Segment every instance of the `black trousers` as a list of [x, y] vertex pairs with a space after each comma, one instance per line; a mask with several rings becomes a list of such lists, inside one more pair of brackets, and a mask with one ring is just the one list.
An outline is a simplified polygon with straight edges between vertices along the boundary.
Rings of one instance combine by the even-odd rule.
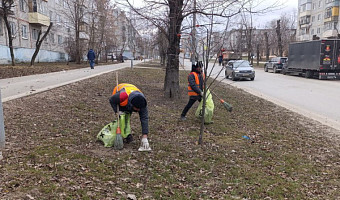
[[196, 101], [200, 101], [199, 102], [201, 101], [201, 97], [195, 96], [191, 96], [189, 99], [189, 101], [183, 110], [181, 116], [184, 117], [185, 117], [187, 113]]

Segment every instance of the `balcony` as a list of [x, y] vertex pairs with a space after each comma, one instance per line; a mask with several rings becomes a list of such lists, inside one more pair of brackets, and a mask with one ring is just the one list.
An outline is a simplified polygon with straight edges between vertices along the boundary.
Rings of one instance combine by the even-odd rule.
[[31, 12], [27, 13], [29, 14], [29, 23], [32, 24], [36, 24], [44, 26], [48, 26], [50, 25], [50, 21], [49, 17], [40, 13], [36, 12]]
[[339, 17], [337, 16], [331, 16], [333, 17], [326, 18], [324, 19], [324, 23], [334, 21], [338, 21]]
[[324, 32], [323, 31], [322, 37], [325, 38], [334, 38], [338, 36], [338, 35], [337, 31], [333, 29], [334, 30], [328, 30]]
[[308, 16], [306, 15], [311, 15], [311, 10], [306, 10], [308, 11], [300, 12], [299, 17]]

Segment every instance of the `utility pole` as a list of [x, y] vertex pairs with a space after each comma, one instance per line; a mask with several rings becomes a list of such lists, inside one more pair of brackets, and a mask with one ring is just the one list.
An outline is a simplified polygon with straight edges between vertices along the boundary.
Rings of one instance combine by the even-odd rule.
[[193, 66], [195, 64], [196, 56], [196, 0], [194, 0], [194, 8], [193, 19], [192, 34], [191, 32], [192, 40], [192, 49], [191, 60]]
[[4, 159], [3, 158], [2, 153], [2, 149], [6, 148], [5, 147], [5, 135], [4, 124], [3, 109], [2, 104], [1, 93], [1, 89], [0, 91], [0, 160]]

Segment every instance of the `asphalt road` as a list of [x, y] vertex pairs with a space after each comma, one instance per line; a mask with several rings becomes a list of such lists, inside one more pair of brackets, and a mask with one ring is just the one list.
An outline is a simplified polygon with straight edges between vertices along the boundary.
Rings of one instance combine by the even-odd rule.
[[[224, 78], [224, 69], [217, 79], [225, 83], [233, 85], [259, 97], [263, 98], [288, 109], [320, 122], [335, 129], [340, 130], [340, 80], [329, 80], [307, 79], [302, 77], [264, 72], [264, 70], [259, 68], [255, 68], [256, 76], [254, 81], [245, 80], [237, 81], [233, 81]], [[212, 71], [212, 77], [216, 77], [221, 69], [217, 64]], [[186, 69], [189, 70], [191, 63], [187, 60], [185, 60]], [[208, 72], [210, 72], [213, 65], [213, 63], [209, 63], [209, 67]]]

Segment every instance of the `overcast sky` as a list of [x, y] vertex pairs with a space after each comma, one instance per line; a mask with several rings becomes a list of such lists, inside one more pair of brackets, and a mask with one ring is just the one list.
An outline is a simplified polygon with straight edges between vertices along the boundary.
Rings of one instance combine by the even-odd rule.
[[[260, 16], [254, 16], [253, 20], [254, 24], [254, 26], [260, 28], [264, 28], [266, 24], [270, 21], [279, 19], [282, 14], [285, 14], [290, 16], [295, 14], [296, 15], [297, 14], [298, 6], [298, 0], [254, 0], [254, 3], [259, 3], [260, 1], [260, 7], [264, 8], [269, 6], [273, 4], [274, 2], [278, 1], [281, 6], [280, 6], [276, 9], [273, 11], [264, 14]], [[140, 0], [130, 0], [130, 2], [137, 6], [141, 6], [142, 5]]]
[[[298, 0], [279, 0], [281, 5], [279, 8], [274, 11], [273, 11], [262, 16], [254, 17], [257, 19], [253, 21], [255, 21], [258, 23], [254, 24], [258, 27], [264, 27], [267, 22], [274, 20], [279, 19], [281, 15], [285, 14], [290, 16], [296, 14], [297, 14], [298, 6]], [[268, 2], [268, 4], [274, 1], [272, 0], [265, 0], [264, 3]]]

